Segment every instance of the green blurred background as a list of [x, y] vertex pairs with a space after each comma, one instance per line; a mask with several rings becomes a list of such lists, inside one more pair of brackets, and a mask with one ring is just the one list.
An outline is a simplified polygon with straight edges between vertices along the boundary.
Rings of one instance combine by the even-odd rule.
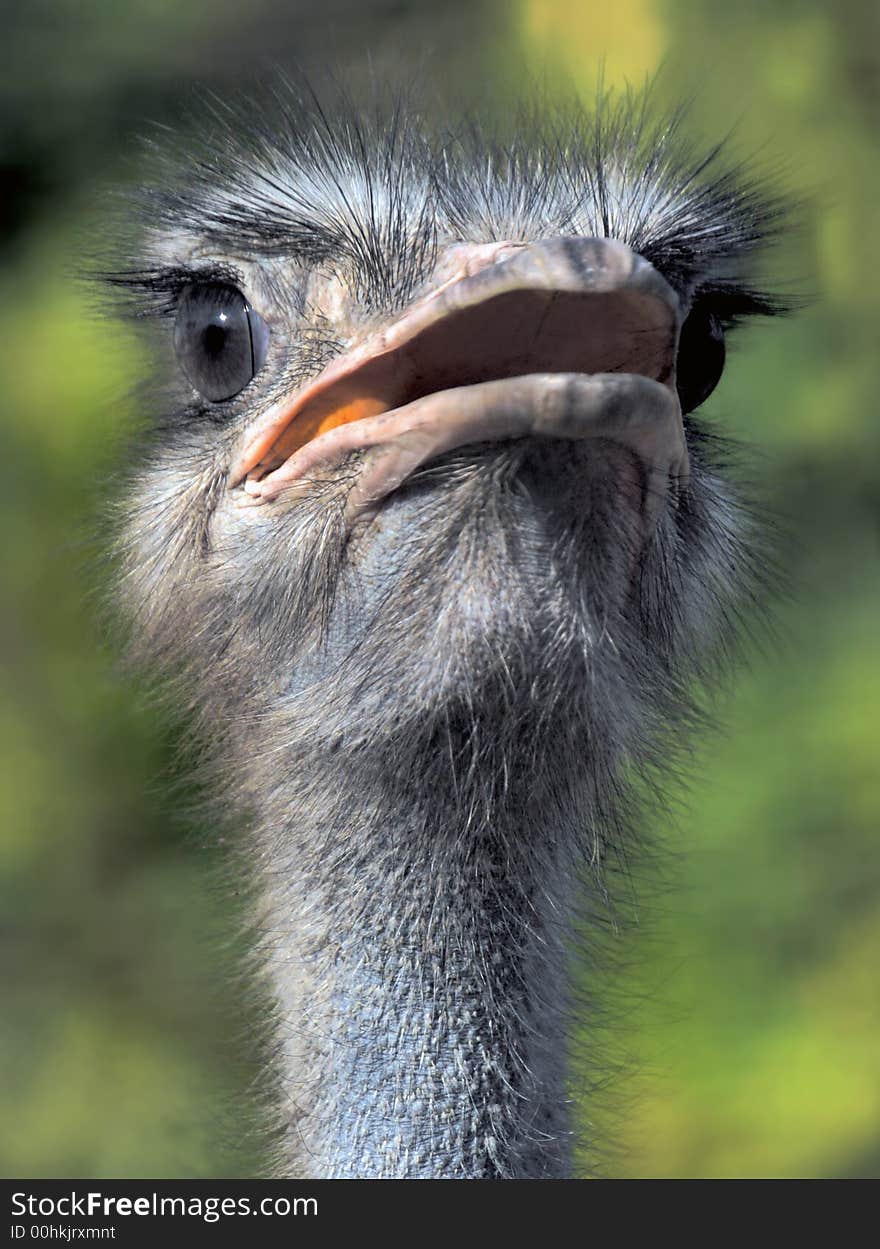
[[878, 413], [880, 11], [874, 0], [527, 0], [424, 3], [413, 0], [253, 0], [247, 5], [196, 0], [35, 0], [0, 5], [0, 521], [5, 602], [0, 621], [0, 1174], [45, 1176], [231, 1175], [261, 1169], [260, 1150], [219, 1128], [218, 1107], [246, 1097], [255, 1062], [248, 1002], [232, 971], [240, 916], [217, 880], [213, 831], [183, 814], [175, 760], [182, 729], [121, 674], [102, 634], [90, 562], [101, 543], [101, 510], [138, 414], [125, 389], [139, 362], [135, 341], [95, 319], [71, 274], [107, 229], [109, 187], [137, 176], [137, 134], [180, 116], [198, 82], [223, 93], [264, 78], [272, 65], [347, 65], [346, 79], [364, 76], [366, 47], [378, 78], [415, 64], [437, 98], [501, 100], [524, 81], [567, 82], [592, 98], [602, 62], [607, 84], [640, 83], [662, 65], [657, 102], [696, 92], [691, 126], [710, 139], [736, 128], [735, 143], [808, 203], [769, 270], [813, 298], [795, 320], [745, 330], [709, 411], [717, 422], [760, 448], [758, 471], [768, 502], [787, 520], [793, 597], [779, 611], [780, 644], [755, 652], [723, 714], [730, 730], [705, 742], [675, 824], [657, 830], [675, 853], [672, 889], [646, 902], [638, 924], [617, 938], [627, 971], [613, 1045], [629, 1070], [619, 1097], [580, 1109], [591, 1129], [615, 1142], [605, 1164], [611, 1174], [649, 1176], [843, 1176], [880, 1174], [880, 771], [878, 767], [880, 436]]

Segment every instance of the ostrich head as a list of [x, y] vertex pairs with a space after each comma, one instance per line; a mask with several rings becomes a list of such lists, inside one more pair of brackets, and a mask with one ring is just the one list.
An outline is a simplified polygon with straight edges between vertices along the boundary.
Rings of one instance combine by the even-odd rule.
[[123, 503], [123, 593], [137, 655], [180, 676], [197, 714], [221, 808], [237, 810], [251, 832], [248, 866], [259, 886], [266, 964], [277, 1000], [279, 1168], [302, 1176], [552, 1177], [571, 1174], [573, 1129], [565, 1058], [572, 940], [592, 940], [579, 908], [605, 892], [605, 862], [628, 851], [632, 781], [679, 751], [694, 710], [690, 691], [729, 649], [740, 604], [761, 578], [754, 531], [698, 409], [722, 376], [725, 337], [741, 319], [775, 310], [749, 278], [756, 249], [777, 226], [777, 207], [736, 171], [718, 171], [718, 153], [693, 157], [670, 124], [652, 129], [638, 104], [607, 105], [592, 121], [576, 115], [507, 145], [477, 128], [439, 140], [399, 108], [373, 120], [287, 101], [271, 121], [246, 112], [218, 120], [197, 151], [173, 159], [145, 195], [139, 255], [115, 277], [159, 336], [158, 421]]

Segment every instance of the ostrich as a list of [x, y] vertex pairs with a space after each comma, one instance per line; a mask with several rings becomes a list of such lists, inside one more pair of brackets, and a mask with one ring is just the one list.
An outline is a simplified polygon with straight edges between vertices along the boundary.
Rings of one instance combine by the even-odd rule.
[[781, 229], [780, 202], [715, 150], [695, 155], [681, 135], [681, 118], [652, 125], [644, 101], [606, 99], [594, 117], [571, 108], [505, 142], [476, 122], [439, 136], [402, 104], [364, 111], [289, 96], [271, 119], [251, 106], [213, 112], [197, 147], [170, 154], [141, 197], [137, 247], [110, 277], [156, 342], [158, 421], [120, 503], [121, 594], [136, 660], [171, 675], [193, 709], [220, 815], [233, 811], [249, 830], [245, 870], [257, 883], [264, 964], [277, 1006], [273, 1054], [279, 1174], [306, 1177], [569, 1177], [577, 1144], [567, 1052], [573, 1015], [572, 958], [594, 939], [611, 863], [625, 860], [636, 839], [637, 790], [681, 756], [699, 714], [693, 690], [716, 677], [767, 574], [760, 531], [731, 478], [726, 444], [696, 413], [723, 374], [726, 335], [743, 319], [780, 310], [750, 275], [757, 249]]

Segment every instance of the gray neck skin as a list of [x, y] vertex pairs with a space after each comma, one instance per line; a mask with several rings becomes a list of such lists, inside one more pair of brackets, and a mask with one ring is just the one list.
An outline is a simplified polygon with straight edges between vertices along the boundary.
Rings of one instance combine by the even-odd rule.
[[441, 762], [413, 784], [350, 760], [329, 767], [325, 757], [319, 793], [297, 781], [290, 783], [290, 823], [264, 841], [270, 960], [282, 1011], [283, 1081], [290, 1142], [285, 1167], [307, 1177], [420, 1177], [425, 1178], [558, 1177], [571, 1174], [570, 1132], [563, 1063], [568, 905], [572, 873], [564, 827], [546, 827], [553, 802], [539, 792], [505, 792], [500, 800], [475, 791]]

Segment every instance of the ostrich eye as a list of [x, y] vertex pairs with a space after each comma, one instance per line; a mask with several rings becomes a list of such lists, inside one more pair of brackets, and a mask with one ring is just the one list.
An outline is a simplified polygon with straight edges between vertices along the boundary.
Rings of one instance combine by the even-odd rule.
[[676, 368], [677, 388], [683, 414], [698, 408], [713, 391], [721, 377], [725, 361], [725, 348], [724, 333], [718, 318], [698, 304], [690, 313], [682, 326]]
[[199, 284], [188, 287], [182, 294], [177, 309], [174, 336], [175, 349], [183, 372], [202, 396], [212, 402], [219, 402], [235, 396], [249, 383], [265, 361], [269, 335], [268, 327], [235, 287], [218, 284]]

